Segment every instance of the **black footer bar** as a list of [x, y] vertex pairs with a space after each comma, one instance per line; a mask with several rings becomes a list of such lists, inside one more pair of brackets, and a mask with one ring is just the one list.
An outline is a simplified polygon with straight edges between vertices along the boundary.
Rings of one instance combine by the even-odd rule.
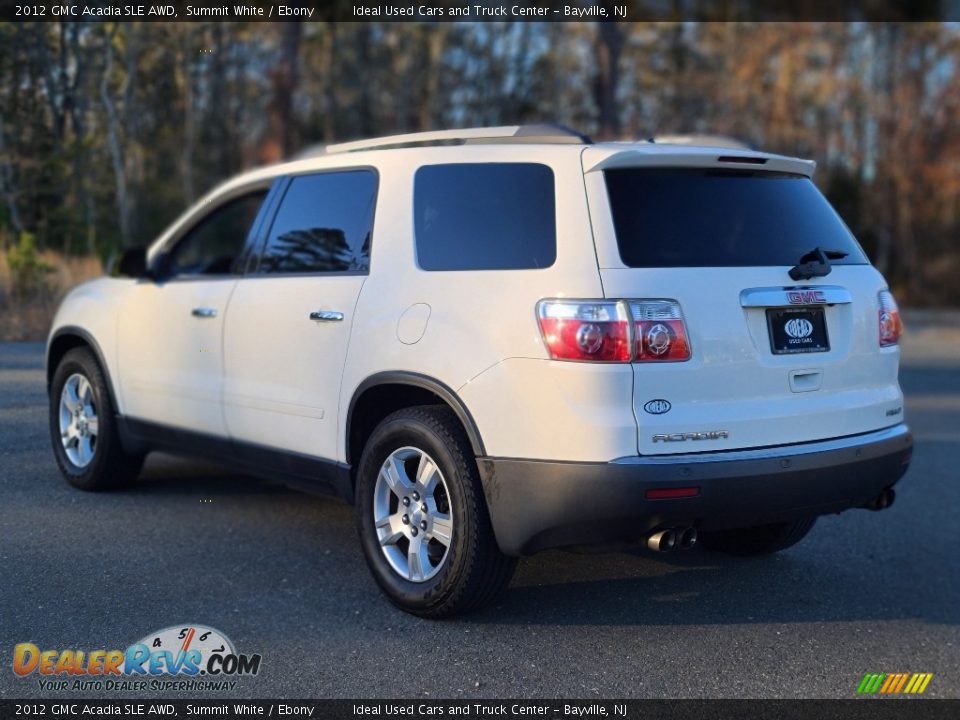
[[315, 700], [125, 699], [67, 699], [53, 700], [0, 700], [0, 718], [43, 718], [47, 720], [73, 718], [224, 718], [231, 720], [254, 718], [346, 720], [373, 719], [431, 720], [509, 718], [513, 719], [588, 720], [721, 720], [900, 720], [953, 720], [960, 717], [960, 700], [940, 700], [929, 698], [863, 698], [855, 700], [627, 700], [611, 701], [581, 700], [466, 700], [462, 699], [372, 700]]

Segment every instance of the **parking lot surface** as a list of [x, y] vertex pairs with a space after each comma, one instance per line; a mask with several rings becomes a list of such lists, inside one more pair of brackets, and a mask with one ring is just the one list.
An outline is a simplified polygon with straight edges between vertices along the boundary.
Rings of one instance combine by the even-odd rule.
[[[934, 672], [927, 697], [960, 697], [960, 328], [955, 315], [909, 315], [901, 377], [916, 443], [913, 465], [899, 487], [895, 507], [878, 513], [859, 510], [821, 519], [804, 542], [778, 556], [742, 561], [702, 551], [657, 555], [641, 549], [602, 555], [550, 552], [524, 559], [508, 592], [489, 610], [454, 621], [430, 622], [397, 612], [382, 596], [364, 565], [348, 505], [169, 456], [152, 456], [137, 487], [101, 495], [74, 491], [61, 479], [50, 452], [41, 344], [0, 344], [0, 654], [0, 698], [68, 697], [77, 693], [40, 690], [36, 674], [20, 679], [10, 670], [14, 644], [30, 641], [44, 649], [121, 649], [154, 631], [177, 624], [203, 624], [223, 631], [241, 652], [263, 655], [259, 675], [239, 678], [233, 690], [164, 694], [202, 697], [433, 698], [852, 697], [866, 672]], [[133, 697], [137, 693], [83, 692], [82, 697]]]

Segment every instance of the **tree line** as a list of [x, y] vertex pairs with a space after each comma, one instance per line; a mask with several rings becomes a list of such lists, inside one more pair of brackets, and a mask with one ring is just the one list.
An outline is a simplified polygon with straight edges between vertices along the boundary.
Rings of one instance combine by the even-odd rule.
[[107, 255], [123, 246], [147, 243], [188, 205], [216, 183], [245, 168], [284, 159], [307, 145], [401, 132], [482, 125], [559, 122], [601, 139], [638, 139], [662, 134], [705, 133], [726, 135], [762, 149], [817, 159], [817, 179], [872, 258], [906, 301], [915, 304], [960, 304], [960, 180], [960, 29], [948, 23], [722, 23], [700, 22], [624, 23], [119, 23], [0, 23], [0, 250], [28, 235], [39, 247], [71, 255]]

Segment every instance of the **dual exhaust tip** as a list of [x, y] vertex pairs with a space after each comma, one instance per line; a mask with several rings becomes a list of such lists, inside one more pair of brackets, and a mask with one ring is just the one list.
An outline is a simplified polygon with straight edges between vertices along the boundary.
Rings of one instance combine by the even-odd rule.
[[[690, 549], [696, 545], [698, 537], [698, 533], [695, 527], [687, 527], [683, 528], [672, 528], [658, 531], [649, 535], [646, 542], [648, 548], [653, 551], [660, 552], [665, 552]], [[887, 488], [863, 507], [876, 511], [887, 509], [894, 504], [896, 494], [892, 488]]]
[[666, 552], [676, 550], [686, 550], [696, 546], [698, 535], [696, 528], [692, 527], [674, 528], [658, 531], [648, 536], [647, 541], [647, 547], [653, 551], [662, 552]]
[[896, 495], [893, 488], [886, 488], [876, 497], [863, 506], [869, 510], [878, 511], [887, 509], [893, 505]]

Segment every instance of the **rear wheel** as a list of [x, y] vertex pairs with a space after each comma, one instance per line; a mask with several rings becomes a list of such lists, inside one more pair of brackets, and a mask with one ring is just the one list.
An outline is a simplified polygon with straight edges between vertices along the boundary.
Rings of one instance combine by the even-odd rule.
[[391, 414], [376, 427], [364, 449], [357, 473], [356, 519], [364, 554], [376, 581], [394, 604], [406, 611], [423, 617], [442, 618], [475, 609], [489, 602], [509, 583], [517, 561], [502, 554], [496, 543], [470, 445], [454, 414], [448, 408], [431, 406], [404, 409]]
[[132, 455], [124, 452], [120, 443], [113, 404], [104, 374], [92, 353], [86, 348], [76, 348], [66, 353], [55, 371], [50, 390], [49, 423], [54, 454], [61, 472], [71, 485], [84, 490], [103, 490], [126, 486], [133, 483], [143, 464], [143, 455]]
[[770, 554], [789, 548], [803, 539], [815, 524], [816, 518], [812, 517], [789, 523], [779, 523], [711, 532], [700, 533], [699, 541], [705, 548], [737, 556], [758, 556]]

